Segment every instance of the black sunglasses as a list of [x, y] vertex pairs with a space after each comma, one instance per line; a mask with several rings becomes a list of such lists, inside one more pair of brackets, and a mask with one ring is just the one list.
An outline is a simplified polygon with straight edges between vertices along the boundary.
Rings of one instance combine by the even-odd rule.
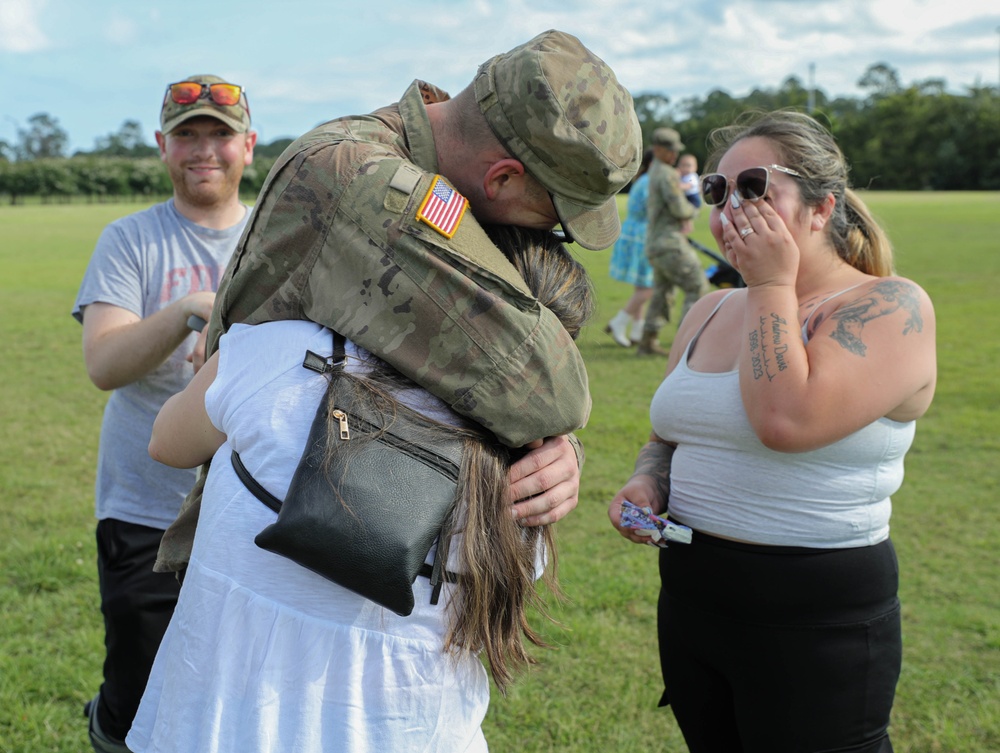
[[[775, 170], [799, 178], [804, 177], [792, 169], [778, 165], [773, 165], [753, 167], [743, 170], [736, 177], [734, 182], [736, 189], [742, 198], [748, 200], [757, 200], [765, 197], [768, 189], [770, 171]], [[730, 179], [720, 173], [710, 173], [701, 178], [701, 189], [703, 201], [710, 206], [721, 206], [729, 196], [730, 188]]]

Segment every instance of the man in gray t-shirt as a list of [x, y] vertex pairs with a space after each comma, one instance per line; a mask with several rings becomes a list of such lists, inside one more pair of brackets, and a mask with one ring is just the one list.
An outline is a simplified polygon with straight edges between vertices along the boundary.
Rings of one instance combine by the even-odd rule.
[[168, 86], [161, 109], [161, 128], [155, 136], [174, 189], [172, 199], [111, 223], [101, 234], [83, 280], [72, 313], [83, 325], [83, 351], [88, 375], [98, 388], [112, 391], [103, 415], [96, 481], [98, 571], [106, 635], [105, 677], [99, 693], [86, 707], [91, 743], [98, 753], [127, 751], [124, 741], [143, 692], [153, 660], [176, 603], [179, 587], [175, 575], [152, 572], [162, 532], [172, 523], [195, 480], [195, 471], [169, 468], [150, 459], [147, 449], [153, 422], [164, 401], [184, 388], [204, 359], [204, 334], [193, 333], [187, 322], [194, 316], [209, 320], [218, 283], [251, 213], [237, 195], [243, 171], [251, 162], [255, 143], [245, 91], [215, 76], [200, 75]]

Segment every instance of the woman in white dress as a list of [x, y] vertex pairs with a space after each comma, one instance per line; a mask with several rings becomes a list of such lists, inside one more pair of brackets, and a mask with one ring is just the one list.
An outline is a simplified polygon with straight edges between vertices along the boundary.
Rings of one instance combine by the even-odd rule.
[[[176, 612], [161, 646], [127, 744], [135, 753], [382, 751], [486, 751], [481, 725], [489, 703], [489, 681], [479, 653], [485, 654], [497, 686], [504, 690], [518, 670], [533, 662], [526, 643], [544, 644], [527, 622], [527, 607], [539, 601], [534, 585], [546, 559], [554, 561], [549, 529], [519, 527], [504, 500], [510, 452], [467, 425], [434, 396], [402, 379], [375, 357], [347, 342], [347, 371], [361, 382], [379, 385], [407, 407], [468, 437], [459, 488], [476, 488], [459, 502], [459, 522], [451, 540], [448, 568], [462, 576], [458, 584], [446, 584], [439, 604], [431, 604], [431, 583], [420, 576], [413, 585], [415, 608], [405, 618], [255, 544], [254, 539], [277, 515], [251, 495], [234, 472], [228, 456], [234, 448], [253, 477], [276, 497], [284, 497], [329, 378], [301, 367], [306, 349], [323, 356], [332, 353], [332, 332], [311, 322], [287, 321], [252, 326], [234, 325], [187, 389], [163, 407], [149, 449], [154, 458], [177, 467], [193, 467], [216, 455], [206, 485], [194, 547]], [[552, 234], [514, 230], [496, 237], [542, 303], [551, 307], [574, 336], [594, 307], [586, 273]]]

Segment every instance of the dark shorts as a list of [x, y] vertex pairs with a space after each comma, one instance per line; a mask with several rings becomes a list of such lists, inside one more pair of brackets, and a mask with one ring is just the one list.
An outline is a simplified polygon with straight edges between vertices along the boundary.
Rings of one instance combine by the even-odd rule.
[[692, 753], [799, 753], [845, 751], [870, 753], [892, 751], [887, 729], [901, 662], [901, 640], [897, 560], [890, 540], [868, 547], [844, 549], [757, 546], [727, 541], [695, 532], [691, 545], [673, 544], [660, 555], [661, 591], [658, 614], [659, 642], [665, 691], [660, 705], [670, 705]]

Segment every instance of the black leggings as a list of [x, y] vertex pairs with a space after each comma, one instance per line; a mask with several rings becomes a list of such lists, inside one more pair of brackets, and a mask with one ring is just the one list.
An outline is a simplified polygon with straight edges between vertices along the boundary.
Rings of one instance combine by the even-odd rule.
[[884, 753], [892, 750], [887, 730], [901, 661], [901, 641], [897, 561], [891, 541], [855, 549], [818, 549], [750, 545], [731, 542], [696, 532], [691, 545], [673, 544], [660, 555], [661, 592], [658, 613], [659, 644], [665, 691], [660, 705], [670, 704], [691, 753]]

